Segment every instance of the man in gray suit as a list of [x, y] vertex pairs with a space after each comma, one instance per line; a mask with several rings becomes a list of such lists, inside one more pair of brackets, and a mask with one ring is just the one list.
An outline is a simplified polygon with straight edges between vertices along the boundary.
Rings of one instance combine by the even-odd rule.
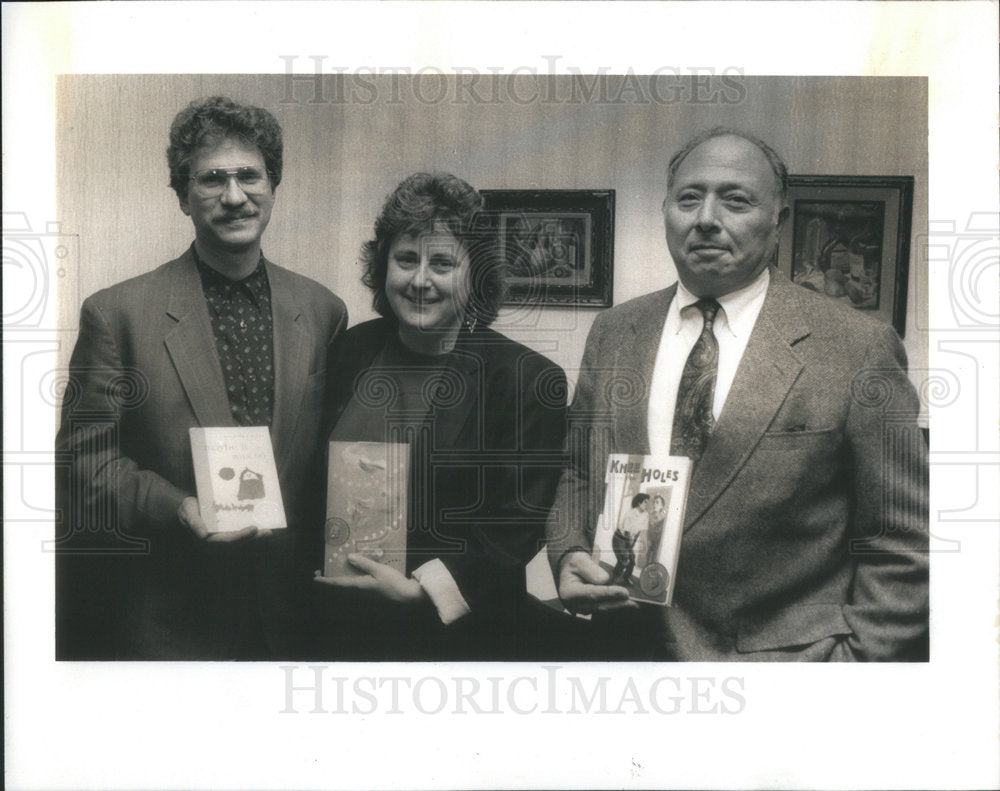
[[[347, 324], [345, 305], [322, 285], [270, 263], [261, 253], [261, 237], [268, 224], [282, 170], [282, 130], [270, 112], [214, 97], [190, 105], [173, 120], [167, 153], [171, 185], [195, 230], [195, 242], [177, 259], [87, 298], [82, 309], [79, 337], [72, 356], [56, 449], [64, 472], [58, 478], [60, 524], [57, 539], [57, 658], [257, 659], [293, 656], [300, 651], [312, 563], [306, 526], [314, 523], [324, 487], [319, 483], [322, 405], [329, 349]], [[188, 432], [194, 426], [269, 426], [289, 527], [269, 534], [252, 527], [238, 533], [209, 533], [199, 511]]]
[[[590, 612], [616, 635], [610, 646], [627, 634], [631, 657], [705, 661], [772, 660], [918, 660], [927, 658], [928, 609], [927, 456], [917, 424], [918, 398], [905, 373], [905, 354], [894, 329], [788, 281], [773, 268], [779, 232], [789, 212], [785, 202], [787, 171], [779, 156], [762, 141], [732, 130], [714, 129], [691, 140], [670, 160], [664, 212], [667, 244], [679, 274], [679, 283], [611, 309], [597, 318], [589, 335], [570, 416], [571, 465], [564, 474], [548, 524], [549, 555], [560, 596], [570, 611]], [[591, 558], [593, 530], [603, 497], [602, 477], [608, 453], [687, 455], [694, 461], [672, 607], [636, 606]]]

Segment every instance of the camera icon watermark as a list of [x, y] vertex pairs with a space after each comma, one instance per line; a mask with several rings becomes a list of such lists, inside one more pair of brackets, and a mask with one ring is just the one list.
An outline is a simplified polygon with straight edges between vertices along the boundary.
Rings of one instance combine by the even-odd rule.
[[56, 291], [62, 284], [78, 282], [79, 250], [79, 236], [61, 233], [59, 222], [46, 222], [43, 230], [34, 230], [27, 215], [22, 212], [4, 212], [2, 238], [3, 262], [3, 323], [6, 330], [50, 331], [59, 329]]
[[[1000, 273], [1000, 220], [994, 212], [975, 212], [970, 214], [961, 230], [957, 221], [938, 221], [929, 223], [929, 233], [917, 238], [917, 251], [925, 256], [930, 276], [928, 282], [947, 283], [950, 316], [935, 321], [939, 326], [919, 327], [926, 330], [964, 329], [971, 330], [995, 329], [1000, 321], [1000, 304], [998, 304], [996, 284]], [[918, 278], [918, 288], [922, 289], [928, 286]], [[926, 301], [930, 294], [923, 294], [920, 298]]]

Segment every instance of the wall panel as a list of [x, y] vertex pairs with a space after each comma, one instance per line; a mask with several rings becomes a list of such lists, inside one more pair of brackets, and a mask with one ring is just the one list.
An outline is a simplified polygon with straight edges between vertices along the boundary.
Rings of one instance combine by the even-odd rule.
[[[60, 78], [57, 144], [60, 220], [64, 232], [80, 235], [80, 283], [68, 284], [63, 302], [63, 323], [74, 327], [78, 291], [84, 295], [147, 270], [179, 254], [191, 242], [191, 226], [168, 187], [165, 151], [171, 118], [191, 99], [218, 92], [274, 111], [285, 133], [285, 171], [263, 249], [270, 258], [318, 280], [345, 298], [354, 323], [371, 317], [370, 296], [361, 284], [357, 256], [384, 198], [406, 174], [423, 169], [451, 171], [479, 188], [614, 188], [617, 193], [615, 304], [672, 282], [676, 275], [664, 242], [661, 215], [666, 159], [688, 137], [703, 128], [720, 124], [741, 127], [772, 143], [795, 173], [915, 176], [913, 240], [927, 228], [927, 81], [918, 78], [760, 77], [694, 82], [688, 79], [630, 80], [623, 91], [621, 78], [481, 78], [474, 90], [437, 77], [325, 77], [318, 96], [311, 80], [289, 85], [284, 75], [74, 75]], [[497, 328], [553, 356], [574, 378], [594, 310], [550, 310], [505, 312]], [[918, 385], [927, 362], [926, 319], [926, 305], [916, 303], [916, 278], [926, 278], [926, 265], [912, 243], [906, 346]], [[74, 339], [67, 337], [66, 360]]]

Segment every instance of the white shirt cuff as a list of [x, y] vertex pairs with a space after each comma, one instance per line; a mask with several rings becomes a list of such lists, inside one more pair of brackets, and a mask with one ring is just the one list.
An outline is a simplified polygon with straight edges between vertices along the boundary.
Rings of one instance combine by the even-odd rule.
[[454, 579], [441, 559], [435, 558], [412, 571], [412, 576], [418, 581], [435, 606], [442, 622], [446, 625], [450, 624], [471, 612]]

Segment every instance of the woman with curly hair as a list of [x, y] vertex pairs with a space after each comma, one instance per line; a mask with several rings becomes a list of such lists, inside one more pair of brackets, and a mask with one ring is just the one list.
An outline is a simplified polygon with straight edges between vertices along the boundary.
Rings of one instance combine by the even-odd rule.
[[375, 224], [375, 237], [363, 247], [364, 282], [372, 291], [375, 310], [383, 317], [351, 328], [331, 361], [334, 382], [330, 397], [331, 441], [409, 442], [409, 482], [405, 563], [398, 568], [358, 551], [345, 557], [350, 573], [317, 578], [323, 585], [320, 623], [324, 657], [367, 659], [515, 659], [531, 655], [531, 608], [525, 586], [525, 565], [541, 546], [545, 519], [560, 472], [565, 413], [566, 383], [563, 370], [545, 357], [490, 329], [504, 297], [504, 266], [492, 228], [481, 213], [482, 197], [469, 184], [451, 175], [418, 173], [406, 178], [387, 199]]

